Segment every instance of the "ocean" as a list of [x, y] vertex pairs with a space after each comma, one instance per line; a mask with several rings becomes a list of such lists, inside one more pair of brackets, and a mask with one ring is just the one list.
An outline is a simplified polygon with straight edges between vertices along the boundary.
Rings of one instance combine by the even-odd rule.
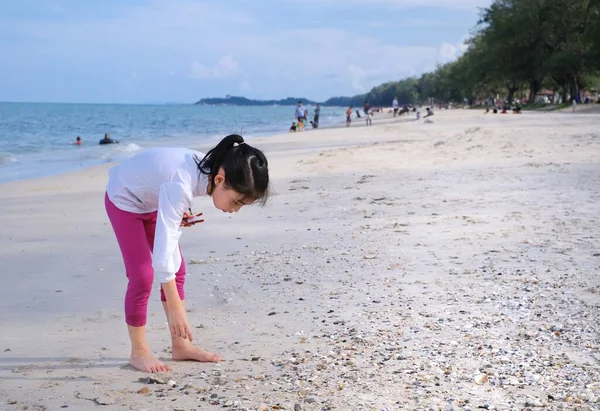
[[[294, 119], [295, 106], [245, 107], [227, 106], [172, 105], [57, 104], [53, 103], [0, 103], [0, 182], [19, 180], [58, 174], [108, 162], [119, 162], [146, 148], [160, 146], [193, 148], [203, 143], [217, 142], [227, 134], [238, 133], [247, 138], [263, 137], [287, 132]], [[321, 107], [320, 127], [342, 125], [345, 109], [337, 107]], [[99, 145], [98, 141], [108, 132], [112, 139], [118, 140], [119, 144]], [[80, 147], [73, 144], [79, 135], [84, 143]], [[308, 106], [309, 118], [313, 118], [313, 107]]]

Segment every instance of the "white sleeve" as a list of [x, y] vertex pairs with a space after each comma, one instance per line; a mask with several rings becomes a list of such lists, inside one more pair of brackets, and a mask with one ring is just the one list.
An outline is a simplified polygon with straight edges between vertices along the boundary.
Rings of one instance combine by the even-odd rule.
[[155, 272], [159, 277], [161, 283], [169, 282], [175, 278], [175, 274], [179, 269], [181, 265], [181, 256], [179, 250], [178, 244], [181, 234], [181, 224], [184, 212], [188, 209], [192, 201], [192, 193], [185, 189], [183, 185], [179, 183], [166, 183], [161, 185], [159, 195], [157, 218], [155, 233], [153, 253], [153, 267]]

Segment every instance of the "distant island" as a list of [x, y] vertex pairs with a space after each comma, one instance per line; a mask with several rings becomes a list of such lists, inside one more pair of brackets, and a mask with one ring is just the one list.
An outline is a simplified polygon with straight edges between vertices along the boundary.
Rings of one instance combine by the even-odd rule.
[[238, 96], [229, 96], [229, 95], [224, 98], [204, 98], [194, 103], [197, 105], [222, 105], [245, 106], [271, 106], [275, 105], [286, 106], [293, 106], [297, 105], [298, 101], [302, 101], [306, 105], [315, 105], [317, 102], [304, 98], [289, 97], [284, 99], [276, 100], [256, 100]]
[[239, 96], [232, 96], [228, 95], [223, 98], [204, 98], [193, 104], [197, 105], [219, 105], [242, 106], [296, 106], [300, 100], [305, 105], [310, 105], [314, 106], [318, 103], [324, 106], [347, 106], [352, 105], [356, 107], [361, 106], [365, 100], [366, 94], [349, 97], [332, 97], [323, 102], [319, 102], [301, 97], [288, 97], [284, 99], [276, 100], [257, 100]]

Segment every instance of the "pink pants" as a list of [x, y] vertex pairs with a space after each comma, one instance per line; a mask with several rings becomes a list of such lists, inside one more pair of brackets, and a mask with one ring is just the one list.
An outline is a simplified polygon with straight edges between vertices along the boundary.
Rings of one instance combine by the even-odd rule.
[[[126, 323], [131, 326], [145, 326], [147, 318], [147, 308], [148, 300], [152, 290], [154, 275], [151, 255], [153, 248], [156, 224], [157, 212], [138, 214], [121, 210], [114, 205], [106, 193], [105, 198], [105, 208], [114, 231], [123, 257], [128, 283], [125, 299], [125, 313]], [[182, 301], [184, 300], [184, 286], [186, 270], [184, 260], [182, 255], [182, 263], [176, 275], [177, 290]], [[165, 296], [161, 286], [161, 300], [166, 301]]]

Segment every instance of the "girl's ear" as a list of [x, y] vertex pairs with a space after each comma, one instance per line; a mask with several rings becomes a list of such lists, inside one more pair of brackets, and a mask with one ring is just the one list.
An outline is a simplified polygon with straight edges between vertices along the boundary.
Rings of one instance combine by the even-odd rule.
[[223, 174], [220, 173], [215, 176], [214, 181], [215, 186], [218, 185], [222, 184], [225, 180], [225, 178]]

